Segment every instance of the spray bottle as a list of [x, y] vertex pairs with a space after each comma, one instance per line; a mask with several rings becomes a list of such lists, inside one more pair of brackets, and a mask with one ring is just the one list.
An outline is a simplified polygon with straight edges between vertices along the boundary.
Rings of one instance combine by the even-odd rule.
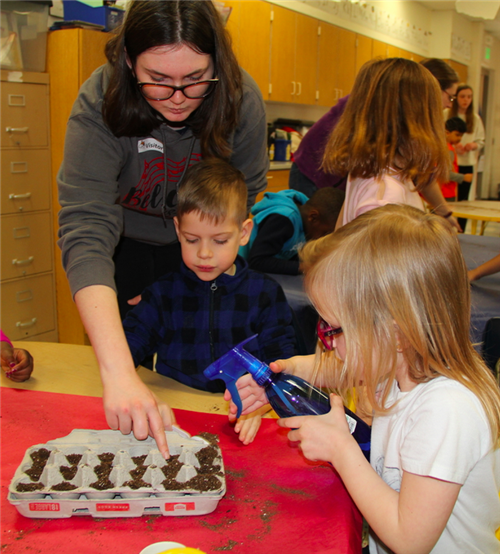
[[[283, 418], [304, 415], [320, 415], [330, 412], [330, 401], [328, 395], [301, 378], [284, 373], [275, 373], [265, 364], [243, 349], [244, 345], [254, 339], [258, 335], [254, 335], [239, 344], [205, 369], [203, 374], [209, 379], [223, 379], [237, 408], [237, 417], [241, 416], [242, 404], [235, 382], [246, 373], [250, 373], [256, 382], [265, 389], [266, 395], [270, 404], [277, 414]], [[358, 443], [365, 456], [369, 460], [371, 428], [348, 408], [344, 407], [347, 419], [351, 433]]]

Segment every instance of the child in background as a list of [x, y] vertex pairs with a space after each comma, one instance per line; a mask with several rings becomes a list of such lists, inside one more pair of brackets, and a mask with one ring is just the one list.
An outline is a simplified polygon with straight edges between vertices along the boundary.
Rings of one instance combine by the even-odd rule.
[[290, 189], [276, 193], [266, 192], [262, 200], [253, 206], [251, 212], [254, 217], [252, 221], [254, 226], [247, 246], [248, 250], [247, 259], [251, 268], [266, 273], [296, 275], [300, 274], [298, 255], [298, 250], [306, 241], [316, 239], [333, 232], [344, 200], [345, 195], [343, 191], [331, 188], [318, 189], [310, 199], [303, 193]]
[[448, 177], [448, 181], [440, 184], [443, 195], [446, 200], [456, 201], [457, 197], [457, 184], [464, 182], [471, 183], [473, 178], [473, 173], [464, 174], [459, 173], [457, 157], [455, 150], [455, 145], [459, 144], [463, 136], [467, 129], [464, 121], [458, 117], [452, 117], [445, 122], [445, 134], [447, 142], [451, 164], [451, 170]]
[[[370, 464], [349, 431], [340, 397], [331, 394], [332, 410], [326, 415], [279, 419], [279, 426], [290, 428], [288, 438], [298, 443], [307, 459], [331, 462], [371, 529], [370, 554], [407, 551], [440, 554], [499, 553], [499, 544], [494, 532], [500, 525], [500, 392], [493, 376], [469, 341], [470, 289], [460, 245], [452, 229], [441, 217], [405, 205], [388, 205], [366, 213], [331, 235], [330, 249], [309, 266], [305, 279], [307, 293], [325, 322], [319, 332], [334, 352], [324, 358], [319, 370], [315, 372], [314, 355], [271, 363], [272, 371], [292, 373], [320, 385], [328, 385], [345, 393], [362, 384], [374, 413]], [[237, 382], [246, 412], [265, 402], [262, 391], [247, 375]], [[307, 260], [310, 243], [301, 254]]]
[[[448, 156], [444, 134], [441, 93], [437, 81], [425, 67], [410, 60], [399, 58], [370, 60], [361, 68], [341, 119], [329, 138], [323, 159], [323, 167], [326, 171], [340, 175], [348, 175], [345, 202], [337, 224], [337, 228], [369, 210], [390, 203], [407, 204], [423, 210], [423, 203], [418, 193], [437, 180], [445, 182], [448, 172]], [[445, 217], [452, 216], [450, 211]]]
[[30, 353], [24, 349], [14, 348], [8, 337], [0, 330], [1, 362], [1, 367], [7, 377], [13, 381], [18, 382], [22, 382], [29, 379], [33, 370], [33, 359]]
[[[177, 215], [174, 220], [177, 235], [181, 245], [183, 263], [179, 272], [168, 273], [143, 292], [141, 301], [126, 317], [123, 323], [127, 340], [135, 363], [139, 364], [144, 357], [157, 353], [156, 369], [158, 373], [168, 376], [191, 387], [212, 392], [225, 391], [224, 381], [210, 381], [202, 374], [205, 368], [243, 340], [257, 333], [258, 338], [250, 343], [249, 350], [255, 356], [267, 362], [292, 355], [297, 351], [291, 311], [281, 288], [272, 278], [249, 269], [245, 260], [237, 256], [239, 247], [248, 242], [253, 224], [247, 217], [247, 189], [242, 173], [222, 160], [214, 158], [202, 161], [190, 167], [178, 191]], [[261, 417], [266, 410], [238, 420], [235, 429], [244, 445], [252, 441], [260, 425]]]

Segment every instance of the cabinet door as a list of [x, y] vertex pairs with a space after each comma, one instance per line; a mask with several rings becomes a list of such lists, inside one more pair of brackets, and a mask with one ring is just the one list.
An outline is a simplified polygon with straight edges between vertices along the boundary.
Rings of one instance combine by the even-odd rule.
[[240, 48], [238, 57], [241, 67], [247, 71], [255, 80], [265, 100], [269, 99], [270, 67], [271, 16], [271, 6], [268, 2], [258, 1], [242, 1], [240, 8], [240, 27], [239, 38]]
[[272, 88], [268, 99], [275, 101], [288, 102], [296, 102], [295, 95], [297, 91], [297, 84], [295, 80], [295, 64], [294, 55], [296, 14], [293, 11], [273, 5], [271, 53], [271, 82]]
[[336, 79], [337, 85], [339, 89], [339, 98], [349, 94], [353, 86], [356, 72], [356, 33], [345, 29], [338, 28], [338, 45], [337, 49], [338, 61]]
[[336, 26], [321, 21], [320, 26], [318, 57], [318, 91], [317, 93], [318, 105], [325, 106], [333, 106], [339, 98], [338, 88], [336, 80], [337, 66], [338, 62], [337, 41], [338, 35]]
[[356, 68], [356, 33], [322, 22], [318, 56], [318, 105], [327, 106], [332, 106], [341, 98], [350, 92], [354, 83]]
[[318, 37], [318, 20], [300, 14], [296, 14], [295, 55], [295, 79], [296, 85], [295, 102], [303, 104], [314, 104], [316, 99], [317, 77]]
[[24, 147], [49, 146], [48, 107], [48, 86], [43, 84], [8, 82], [2, 82], [1, 93], [1, 109], [2, 121], [0, 137], [1, 147]]
[[231, 7], [231, 12], [225, 27], [229, 34], [231, 39], [233, 51], [238, 59], [239, 61], [240, 49], [240, 26], [241, 0], [224, 0], [224, 7]]
[[387, 46], [387, 44], [383, 42], [373, 39], [372, 53], [372, 57], [375, 58], [384, 58], [384, 59], [388, 57]]
[[357, 34], [356, 51], [356, 68], [355, 73], [357, 75], [361, 67], [367, 62], [372, 59], [372, 47], [373, 39], [363, 35]]

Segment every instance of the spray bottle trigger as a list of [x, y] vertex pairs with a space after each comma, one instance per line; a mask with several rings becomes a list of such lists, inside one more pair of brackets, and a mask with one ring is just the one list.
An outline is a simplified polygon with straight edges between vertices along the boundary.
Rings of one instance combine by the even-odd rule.
[[237, 412], [236, 416], [237, 420], [240, 416], [243, 408], [242, 404], [235, 381], [230, 381], [232, 382], [226, 383], [228, 391], [230, 392], [232, 401], [233, 401], [237, 408]]

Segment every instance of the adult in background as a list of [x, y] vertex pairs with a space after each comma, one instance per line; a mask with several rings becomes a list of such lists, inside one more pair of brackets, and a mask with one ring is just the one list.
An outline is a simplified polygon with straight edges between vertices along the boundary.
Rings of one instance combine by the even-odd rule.
[[[473, 100], [473, 92], [471, 86], [462, 83], [457, 89], [456, 96], [456, 101], [445, 111], [445, 119], [453, 117], [460, 117], [466, 124], [467, 130], [462, 137], [460, 143], [455, 146], [458, 162], [459, 173], [474, 173], [474, 169], [477, 163], [480, 151], [484, 147], [485, 137], [485, 132], [483, 123], [481, 117], [474, 111]], [[463, 182], [458, 185], [457, 201], [468, 200], [472, 182]], [[458, 219], [463, 229], [466, 223], [466, 219]]]
[[[304, 193], [309, 197], [319, 188], [331, 186], [345, 190], [347, 176], [327, 173], [322, 166], [323, 157], [327, 141], [332, 131], [337, 124], [345, 109], [349, 96], [349, 94], [339, 100], [327, 113], [314, 124], [304, 136], [294, 156], [294, 162], [290, 171], [289, 187]], [[459, 80], [457, 73], [445, 62], [440, 59], [432, 58], [421, 61], [420, 64], [427, 68], [437, 80], [440, 88], [443, 108], [450, 108], [454, 99]], [[423, 194], [425, 199], [433, 208], [438, 215], [448, 215], [451, 211], [445, 200], [437, 183], [426, 188]], [[449, 215], [448, 220], [459, 230], [459, 226], [455, 219]]]
[[203, 158], [216, 157], [224, 159], [243, 173], [248, 190], [248, 209], [253, 205], [256, 195], [265, 188], [268, 167], [265, 112], [261, 94], [252, 78], [239, 68], [218, 12], [211, 1], [136, 1], [130, 3], [124, 25], [106, 47], [108, 63], [95, 71], [79, 92], [68, 123], [64, 160], [58, 176], [60, 211], [59, 245], [73, 296], [97, 356], [104, 388], [104, 404], [108, 425], [127, 434], [132, 430], [138, 439], [153, 435], [162, 453], [168, 454], [163, 427], [169, 427], [173, 416], [168, 406], [158, 400], [137, 376], [123, 330], [121, 320], [128, 307], [127, 303], [163, 274], [180, 266], [180, 250], [174, 229], [177, 189], [187, 168]]

